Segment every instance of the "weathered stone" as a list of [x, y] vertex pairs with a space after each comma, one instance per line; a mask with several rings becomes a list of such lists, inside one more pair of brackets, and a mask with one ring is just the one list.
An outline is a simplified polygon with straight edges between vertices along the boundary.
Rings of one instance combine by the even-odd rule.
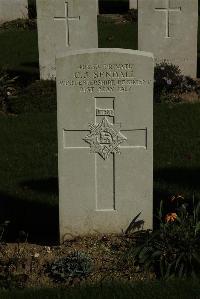
[[93, 233], [119, 233], [135, 227], [133, 222], [134, 217], [141, 213], [138, 219], [140, 224], [147, 228], [152, 228], [153, 146], [153, 59], [152, 54], [132, 50], [112, 49], [91, 49], [75, 51], [57, 60], [58, 129], [59, 159], [59, 187], [60, 227], [61, 241], [69, 235], [81, 235]]
[[20, 18], [28, 18], [28, 0], [0, 0], [0, 23], [13, 20]]
[[155, 62], [159, 63], [165, 60], [173, 64], [178, 65], [183, 73], [192, 77], [196, 77], [197, 63], [197, 40], [198, 18], [198, 0], [153, 0], [149, 1], [145, 0], [140, 0], [138, 3], [138, 44], [139, 50], [149, 51], [153, 53], [155, 57]]
[[97, 20], [97, 0], [44, 0], [37, 0], [37, 7], [38, 39], [39, 51], [40, 73], [41, 79], [54, 79], [56, 74], [55, 65], [55, 55], [66, 54], [69, 50], [98, 47]]

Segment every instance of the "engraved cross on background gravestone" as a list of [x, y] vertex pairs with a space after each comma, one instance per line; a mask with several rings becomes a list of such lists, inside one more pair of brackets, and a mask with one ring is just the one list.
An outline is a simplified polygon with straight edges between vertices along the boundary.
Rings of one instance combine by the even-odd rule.
[[78, 21], [80, 20], [80, 16], [76, 17], [70, 17], [69, 14], [69, 3], [67, 2], [65, 2], [65, 16], [63, 17], [54, 17], [54, 20], [57, 21], [63, 21], [65, 22], [66, 30], [66, 47], [69, 47], [70, 45], [70, 21]]
[[[115, 153], [125, 154], [124, 149], [133, 149], [140, 148], [147, 149], [147, 128], [141, 129], [120, 129], [124, 126], [115, 122], [115, 103], [116, 99], [113, 97], [95, 97], [95, 121], [90, 130], [68, 130], [64, 129], [63, 136], [64, 142], [64, 149], [68, 150], [85, 149], [95, 154], [94, 156], [95, 178], [95, 183], [96, 211], [113, 211], [116, 209], [115, 194], [115, 176], [116, 168], [115, 161], [116, 157]], [[100, 152], [98, 146], [104, 145], [107, 143], [105, 139], [110, 137], [106, 134], [106, 130], [101, 131], [104, 137], [99, 137], [99, 132], [94, 136], [98, 144], [94, 146], [93, 142], [88, 142], [88, 137], [94, 128], [99, 126], [105, 122], [108, 127], [113, 126], [114, 130], [119, 137], [121, 142], [113, 147], [111, 142], [111, 150], [108, 155], [105, 155]], [[70, 145], [72, 139], [77, 140], [76, 136], [77, 134], [79, 140], [76, 143], [76, 145], [72, 144]], [[113, 178], [112, 183], [108, 186], [107, 182], [110, 181], [110, 176]], [[101, 144], [99, 144], [99, 139], [104, 139]], [[104, 194], [105, 186], [107, 186], [106, 191], [106, 195]], [[87, 146], [86, 142], [91, 144]], [[84, 140], [85, 146], [83, 143]]]
[[170, 13], [173, 12], [181, 12], [181, 7], [174, 8], [170, 8], [170, 0], [166, 0], [166, 8], [155, 8], [155, 11], [162, 12], [164, 12], [166, 17], [166, 36], [164, 37], [168, 38], [172, 37], [170, 35]]

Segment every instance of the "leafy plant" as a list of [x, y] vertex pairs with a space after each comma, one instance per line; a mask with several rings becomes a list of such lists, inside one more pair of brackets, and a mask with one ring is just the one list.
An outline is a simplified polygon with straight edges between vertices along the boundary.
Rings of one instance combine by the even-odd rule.
[[18, 77], [16, 77], [10, 78], [9, 74], [2, 70], [1, 72], [0, 70], [0, 109], [3, 113], [7, 113], [10, 112], [9, 97], [16, 92], [16, 89], [14, 85]]
[[0, 242], [4, 241], [3, 240], [4, 235], [7, 228], [10, 223], [10, 221], [6, 220], [8, 221], [4, 221], [4, 222], [0, 224]]
[[159, 213], [160, 227], [158, 230], [152, 232], [147, 230], [144, 240], [134, 249], [133, 254], [135, 265], [155, 271], [157, 276], [166, 279], [177, 277], [181, 278], [198, 277], [200, 274], [200, 201], [196, 205], [193, 199], [192, 209], [190, 210], [188, 205], [184, 203], [174, 211], [165, 215], [163, 212], [163, 201], [161, 204]]
[[74, 278], [77, 277], [82, 278], [88, 275], [92, 270], [92, 260], [85, 253], [77, 251], [75, 251], [66, 256], [60, 258], [53, 262], [50, 266], [50, 273], [56, 280], [61, 281], [66, 280], [70, 278]]
[[155, 66], [154, 85], [154, 97], [156, 102], [167, 101], [176, 102], [180, 102], [181, 100], [181, 94], [188, 92], [194, 91], [198, 93], [199, 91], [199, 87], [196, 82], [191, 78], [187, 76], [182, 75], [179, 67], [175, 65], [168, 63], [165, 61], [161, 62], [163, 63], [158, 64]]

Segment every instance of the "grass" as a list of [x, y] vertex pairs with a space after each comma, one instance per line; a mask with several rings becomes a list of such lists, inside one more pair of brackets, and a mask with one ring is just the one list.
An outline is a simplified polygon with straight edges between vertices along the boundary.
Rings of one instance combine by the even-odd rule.
[[191, 198], [194, 193], [196, 198], [200, 198], [200, 188], [198, 176], [200, 165], [200, 154], [199, 150], [200, 142], [199, 128], [198, 128], [200, 108], [200, 103], [188, 104], [172, 105], [160, 104], [154, 105], [154, 202], [156, 207], [160, 199], [165, 199], [169, 197], [170, 194], [181, 193], [187, 198]]
[[[0, 150], [0, 177], [2, 178], [0, 182], [0, 189], [1, 205], [0, 218], [6, 220], [10, 218], [12, 231], [16, 234], [19, 229], [23, 229], [29, 233], [31, 240], [36, 242], [45, 237], [47, 241], [56, 240], [58, 231], [57, 229], [58, 213], [57, 209], [58, 201], [57, 166], [57, 142], [56, 119], [56, 112], [48, 111], [49, 106], [42, 105], [43, 112], [39, 111], [32, 113], [23, 113], [16, 116], [0, 116], [0, 137], [3, 141]], [[171, 195], [178, 193], [183, 193], [186, 197], [191, 198], [194, 192], [196, 197], [200, 198], [200, 188], [198, 176], [200, 165], [200, 154], [199, 149], [200, 143], [199, 126], [200, 104], [188, 104], [174, 105], [156, 104], [154, 107], [154, 199], [155, 207], [157, 207], [161, 199], [166, 199]], [[41, 102], [48, 103], [50, 97], [40, 97]], [[37, 215], [37, 221], [35, 221], [35, 215]]]
[[[111, 20], [106, 17], [103, 17], [99, 18], [98, 26], [99, 30], [99, 47], [104, 48], [106, 47], [111, 48], [118, 48], [133, 49], [137, 50], [137, 24], [135, 23], [126, 22], [122, 23], [123, 22], [116, 24], [115, 20]], [[133, 38], [129, 38], [132, 34]]]
[[56, 115], [55, 111], [51, 113], [39, 112], [34, 114], [29, 113], [16, 116], [0, 116], [0, 137], [2, 141], [0, 152], [0, 162], [1, 166], [0, 171], [0, 197], [1, 201], [0, 220], [11, 220], [10, 232], [12, 236], [11, 240], [16, 240], [18, 230], [23, 230], [30, 234], [30, 241], [34, 242], [49, 241], [55, 242], [58, 237], [58, 194], [57, 171], [57, 146]]
[[39, 78], [38, 60], [37, 39], [37, 31], [19, 30], [0, 30], [0, 39], [1, 43], [0, 52], [0, 66], [9, 70], [16, 73], [22, 77], [25, 82], [30, 80], [30, 77], [34, 79]]
[[34, 299], [52, 299], [94, 299], [92, 298], [101, 299], [135, 299], [139, 298], [144, 299], [150, 299], [152, 298], [157, 299], [162, 298], [169, 299], [187, 299], [191, 298], [195, 299], [199, 299], [200, 290], [200, 286], [198, 282], [192, 281], [172, 281], [166, 282], [158, 281], [156, 282], [147, 283], [141, 282], [130, 284], [126, 283], [126, 284], [114, 282], [96, 286], [84, 286], [67, 290], [61, 289], [27, 289], [19, 291], [15, 290], [7, 291], [0, 291], [0, 295], [1, 299], [27, 299], [25, 298]]
[[[16, 72], [21, 76], [24, 86], [19, 96], [11, 102], [13, 110], [18, 115], [14, 116], [0, 115], [0, 137], [2, 141], [0, 149], [0, 196], [1, 200], [0, 221], [11, 220], [10, 233], [14, 241], [18, 230], [23, 229], [29, 233], [29, 240], [33, 242], [55, 242], [58, 238], [58, 193], [57, 170], [57, 140], [56, 117], [56, 96], [54, 83], [38, 81], [32, 83], [38, 76], [38, 64], [37, 35], [35, 31], [25, 30], [17, 30], [13, 28], [10, 30], [0, 30], [1, 45], [0, 52], [0, 66], [8, 67], [12, 72]], [[186, 104], [176, 105], [154, 104], [154, 200], [156, 209], [160, 200], [166, 198], [175, 193], [184, 193], [186, 197], [191, 198], [194, 192], [196, 197], [200, 197], [200, 190], [198, 178], [198, 174], [200, 167], [200, 156], [199, 149], [200, 143], [199, 126], [200, 104]], [[118, 23], [107, 18], [99, 18], [99, 47], [137, 48], [137, 29], [135, 23]]]
[[[1, 140], [0, 155], [0, 222], [11, 220], [7, 238], [15, 242], [19, 230], [23, 230], [29, 234], [28, 241], [35, 243], [56, 243], [58, 239], [58, 196], [56, 104], [55, 84], [51, 82], [34, 82], [38, 77], [38, 64], [37, 35], [35, 31], [21, 30], [12, 30], [0, 31], [1, 46], [0, 51], [0, 65], [20, 75], [24, 85], [21, 94], [11, 102], [13, 110], [17, 115], [6, 115], [0, 114], [0, 136]], [[199, 172], [200, 168], [200, 141], [199, 126], [200, 104], [180, 104], [176, 105], [164, 104], [154, 104], [154, 205], [156, 209], [161, 199], [165, 199], [175, 193], [182, 193], [190, 199], [194, 192], [196, 197], [200, 198]], [[184, 281], [176, 281], [166, 282], [158, 281], [153, 283], [120, 284], [115, 283], [101, 286], [85, 286], [75, 289], [66, 290], [54, 289], [27, 289], [20, 291], [0, 291], [0, 299], [47, 298], [98, 298], [108, 299], [133, 298], [182, 298], [199, 298], [200, 286], [198, 282]], [[105, 47], [130, 48], [137, 49], [137, 29], [135, 23], [123, 23], [117, 24], [102, 17], [99, 21], [99, 47]], [[135, 38], [131, 39], [132, 34]]]

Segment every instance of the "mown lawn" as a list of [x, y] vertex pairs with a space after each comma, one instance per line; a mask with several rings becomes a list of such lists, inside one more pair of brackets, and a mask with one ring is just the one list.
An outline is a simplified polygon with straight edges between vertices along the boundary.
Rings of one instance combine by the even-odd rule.
[[[12, 30], [0, 31], [1, 46], [0, 51], [0, 65], [16, 72], [25, 81], [25, 85], [17, 98], [12, 100], [12, 108], [16, 115], [6, 115], [0, 114], [0, 135], [1, 139], [0, 156], [0, 196], [1, 200], [0, 221], [11, 220], [10, 233], [14, 239], [21, 228], [29, 233], [29, 240], [35, 242], [56, 242], [58, 238], [58, 191], [57, 168], [57, 139], [56, 116], [56, 101], [55, 86], [50, 82], [37, 82], [30, 85], [30, 82], [38, 78], [38, 66], [37, 36], [36, 31]], [[199, 172], [200, 168], [200, 139], [199, 126], [200, 104], [179, 104], [175, 105], [155, 104], [154, 109], [154, 201], [155, 211], [161, 199], [166, 199], [174, 193], [182, 193], [189, 198], [200, 196]], [[99, 46], [133, 48], [137, 49], [137, 26], [133, 23], [117, 23], [106, 18], [99, 18]]]
[[0, 41], [1, 45], [0, 50], [0, 67], [7, 68], [5, 69], [11, 70], [19, 75], [23, 76], [24, 80], [28, 80], [27, 76], [30, 77], [39, 78], [38, 60], [37, 37], [37, 31], [17, 30], [0, 30]]
[[[0, 31], [0, 67], [6, 68], [21, 78], [20, 85], [22, 89], [17, 97], [12, 100], [11, 105], [13, 114], [8, 115], [0, 114], [0, 136], [1, 140], [0, 153], [0, 223], [7, 219], [11, 221], [6, 239], [15, 241], [20, 230], [28, 232], [28, 242], [49, 244], [58, 242], [58, 191], [56, 105], [55, 83], [34, 81], [39, 78], [38, 63], [37, 36], [36, 31], [11, 30]], [[200, 165], [200, 135], [199, 130], [200, 116], [200, 103], [194, 104], [154, 104], [154, 213], [159, 205], [160, 200], [165, 200], [175, 193], [180, 193], [190, 199], [194, 196], [200, 199], [200, 181], [199, 177]], [[35, 298], [41, 299], [48, 298], [78, 299], [91, 298], [114, 299], [155, 298], [186, 299], [190, 298], [199, 299], [200, 287], [199, 282], [191, 281], [171, 281], [167, 282], [157, 281], [152, 282], [129, 284], [115, 283], [74, 288], [68, 290], [56, 289], [33, 289], [0, 291], [0, 299]], [[126, 22], [117, 23], [106, 18], [99, 18], [99, 47], [112, 47], [137, 49], [137, 25]]]
[[114, 283], [98, 285], [78, 287], [66, 290], [62, 289], [31, 289], [7, 291], [0, 291], [0, 295], [1, 299], [36, 299], [34, 298], [41, 299], [92, 299], [139, 299], [137, 298], [146, 299], [159, 299], [163, 298], [168, 299], [199, 299], [200, 289], [200, 283], [193, 281], [172, 281], [166, 282], [159, 281], [155, 282], [140, 282], [132, 284], [124, 283]]

